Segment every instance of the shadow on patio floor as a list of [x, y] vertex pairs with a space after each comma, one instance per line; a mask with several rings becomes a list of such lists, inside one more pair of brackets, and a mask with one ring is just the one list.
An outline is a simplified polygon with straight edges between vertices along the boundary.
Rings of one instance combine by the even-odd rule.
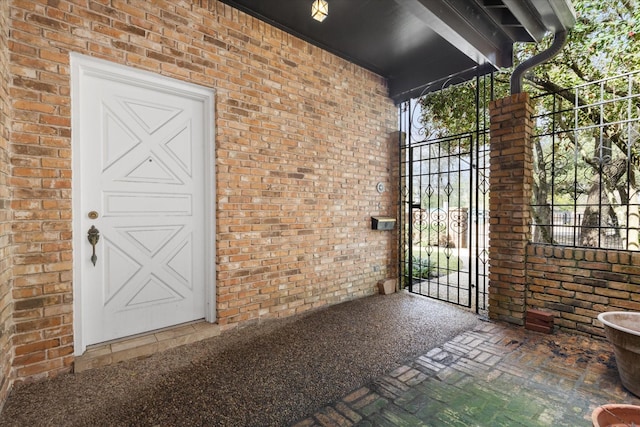
[[564, 334], [544, 335], [493, 322], [482, 322], [473, 313], [405, 292], [386, 296], [374, 296], [329, 307], [289, 319], [268, 322], [138, 360], [64, 376], [45, 382], [18, 386], [10, 395], [0, 416], [0, 425], [32, 426], [51, 425], [160, 425], [255, 426], [318, 425], [589, 425], [588, 417], [594, 406], [613, 402], [640, 403], [620, 387], [608, 343]]

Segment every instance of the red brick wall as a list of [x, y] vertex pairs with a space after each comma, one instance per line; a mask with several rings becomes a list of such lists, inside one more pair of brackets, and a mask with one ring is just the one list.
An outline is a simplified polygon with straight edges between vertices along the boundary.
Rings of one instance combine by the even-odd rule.
[[561, 329], [596, 336], [604, 336], [604, 331], [596, 318], [599, 313], [607, 311], [640, 311], [640, 253], [634, 252], [568, 248], [531, 244], [527, 249], [527, 302], [529, 307], [546, 309], [554, 313], [554, 323]]
[[489, 256], [490, 260], [489, 277], [489, 314], [491, 318], [503, 320], [520, 325], [524, 324], [525, 302], [525, 266], [526, 248], [530, 238], [530, 203], [532, 192], [532, 148], [530, 137], [532, 129], [531, 114], [531, 106], [526, 92], [492, 102], [490, 106], [491, 124], [490, 134], [491, 138], [490, 151], [491, 160], [490, 171], [490, 220], [489, 233], [490, 243]]
[[[37, 379], [68, 370], [73, 360], [73, 335], [71, 233], [71, 173], [69, 52], [75, 51], [216, 89], [217, 257], [217, 294], [219, 322], [225, 329], [264, 318], [286, 316], [320, 306], [372, 294], [379, 279], [396, 276], [396, 233], [370, 231], [371, 214], [395, 215], [397, 195], [393, 169], [397, 163], [396, 110], [389, 98], [383, 79], [216, 1], [79, 0], [12, 0], [10, 28], [12, 135], [13, 238], [15, 245], [14, 295], [15, 301], [14, 370], [17, 379]], [[384, 182], [390, 191], [378, 195], [375, 183]]]
[[6, 396], [10, 385], [10, 376], [13, 354], [11, 345], [13, 306], [11, 290], [11, 244], [10, 240], [11, 228], [11, 215], [9, 203], [10, 191], [8, 186], [9, 170], [9, 131], [8, 127], [10, 118], [8, 86], [9, 72], [9, 60], [7, 47], [9, 15], [8, 2], [0, 2], [0, 407]]

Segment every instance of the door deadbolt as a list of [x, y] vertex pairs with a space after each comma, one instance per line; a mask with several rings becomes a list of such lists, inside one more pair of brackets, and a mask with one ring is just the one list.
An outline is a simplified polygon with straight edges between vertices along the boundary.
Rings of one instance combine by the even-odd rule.
[[97, 211], [91, 211], [88, 213], [88, 217], [91, 219], [97, 219], [99, 215]]

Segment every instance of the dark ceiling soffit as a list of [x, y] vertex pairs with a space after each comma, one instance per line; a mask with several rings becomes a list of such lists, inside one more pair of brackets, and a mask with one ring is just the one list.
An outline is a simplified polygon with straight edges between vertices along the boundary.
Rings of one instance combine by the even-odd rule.
[[[477, 76], [482, 76], [498, 70], [489, 63], [467, 69], [455, 74], [447, 76], [438, 80], [416, 87], [403, 91], [394, 80], [389, 81], [389, 87], [390, 97], [394, 102], [397, 105], [407, 100], [420, 97], [429, 93], [441, 90], [453, 85], [462, 83], [473, 79]], [[402, 86], [407, 86], [405, 81]]]
[[[390, 75], [389, 70], [383, 69], [347, 52], [325, 44], [310, 36], [294, 30], [288, 26], [255, 10], [251, 7], [233, 0], [220, 0], [232, 7], [269, 24], [322, 49], [373, 72], [387, 79], [389, 90], [389, 97], [398, 103], [415, 96], [441, 88], [442, 84], [454, 76], [468, 75], [473, 78], [479, 68], [485, 74], [501, 67], [511, 66], [512, 56], [512, 40], [495, 22], [491, 22], [481, 11], [475, 2], [467, 0], [393, 0], [398, 4], [408, 9], [445, 41], [471, 60], [484, 65], [466, 68], [459, 73], [445, 76], [436, 76], [433, 80], [425, 81], [425, 76], [407, 75]], [[450, 2], [457, 3], [459, 7], [473, 7], [473, 17], [477, 25], [480, 21], [485, 34], [481, 34], [479, 29], [469, 29], [471, 24], [461, 17], [461, 13], [448, 4]], [[467, 27], [467, 36], [474, 40], [472, 44], [453, 29], [460, 25]], [[494, 35], [487, 36], [486, 28], [490, 28]], [[429, 10], [428, 6], [444, 16], [439, 16]], [[457, 76], [455, 80], [460, 80]]]
[[[229, 5], [236, 9], [256, 18], [300, 39], [348, 61], [369, 70], [386, 78], [385, 72], [377, 67], [367, 62], [318, 41], [306, 35], [292, 29], [290, 27], [279, 22], [262, 14], [258, 13], [254, 10], [233, 0], [220, 0], [221, 2]], [[309, 11], [311, 10], [309, 6]]]
[[[461, 71], [454, 74], [437, 73], [438, 64], [420, 63], [416, 60], [406, 64], [406, 59], [398, 60], [396, 69], [389, 69], [381, 63], [372, 63], [363, 55], [343, 49], [337, 45], [328, 45], [314, 38], [314, 34], [294, 30], [285, 22], [278, 22], [277, 16], [268, 17], [252, 2], [231, 0], [220, 1], [259, 19], [309, 43], [380, 75], [388, 80], [389, 96], [397, 103], [415, 96], [434, 90], [453, 77], [459, 81], [462, 75], [472, 79], [478, 73], [483, 74], [512, 65], [513, 42], [531, 42], [541, 39], [547, 32], [571, 28], [576, 20], [570, 0], [386, 0], [409, 11], [448, 45], [460, 53], [459, 64]], [[468, 58], [469, 62], [480, 65], [463, 65], [462, 57]], [[401, 70], [413, 68], [406, 72]]]
[[[506, 67], [511, 66], [511, 44], [516, 40], [499, 25], [487, 17], [486, 13], [474, 1], [466, 0], [394, 0], [397, 4], [408, 10], [428, 27], [466, 56], [478, 64], [489, 62], [498, 67]], [[258, 12], [253, 8], [233, 0], [221, 0], [222, 2], [259, 19], [309, 43], [380, 75], [384, 77], [389, 77], [387, 71], [358, 57], [338, 48], [327, 45], [310, 36], [295, 30], [289, 26]], [[528, 4], [530, 0], [514, 0]], [[527, 37], [527, 39], [517, 41], [534, 41]]]

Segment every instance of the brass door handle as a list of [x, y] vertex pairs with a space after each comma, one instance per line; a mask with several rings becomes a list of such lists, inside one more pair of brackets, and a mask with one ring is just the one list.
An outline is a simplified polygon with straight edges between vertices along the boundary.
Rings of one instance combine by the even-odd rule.
[[98, 243], [100, 235], [99, 230], [93, 225], [92, 225], [88, 232], [88, 240], [92, 246], [92, 252], [91, 261], [95, 267], [97, 260], [97, 258], [95, 250], [96, 244]]

